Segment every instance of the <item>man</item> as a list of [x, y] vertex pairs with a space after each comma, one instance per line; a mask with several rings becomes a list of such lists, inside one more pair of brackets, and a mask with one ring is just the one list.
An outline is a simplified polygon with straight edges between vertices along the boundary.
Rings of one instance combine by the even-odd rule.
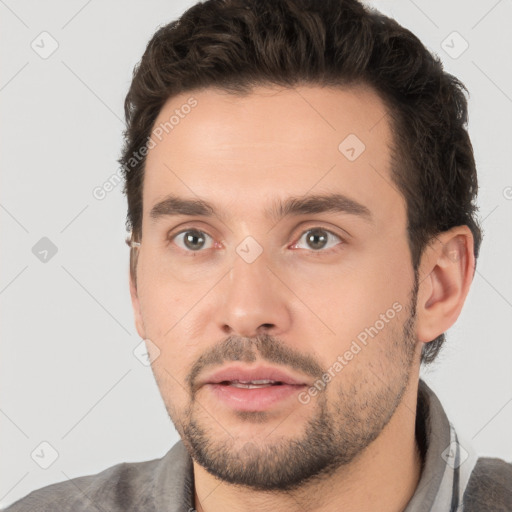
[[453, 511], [512, 510], [512, 464], [499, 459], [478, 458], [466, 442], [461, 442], [437, 398], [419, 376], [420, 364], [432, 363], [444, 342], [444, 332], [458, 319], [472, 280], [481, 240], [476, 211], [477, 176], [467, 128], [467, 107], [462, 84], [448, 73], [411, 32], [354, 0], [211, 0], [190, 8], [180, 19], [156, 31], [137, 69], [126, 102], [126, 144], [120, 161], [125, 172], [131, 247], [130, 284], [137, 332], [144, 339], [163, 401], [182, 439], [161, 460], [117, 465], [104, 472], [45, 487], [14, 504], [7, 510], [282, 511]]

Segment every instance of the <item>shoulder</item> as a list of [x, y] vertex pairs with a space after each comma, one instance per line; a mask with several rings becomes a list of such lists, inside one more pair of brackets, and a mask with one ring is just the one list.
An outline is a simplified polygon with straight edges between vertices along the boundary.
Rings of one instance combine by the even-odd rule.
[[131, 463], [120, 463], [96, 474], [79, 477], [50, 485], [34, 491], [5, 509], [5, 512], [42, 512], [57, 511], [62, 512], [69, 511], [78, 512], [94, 510], [107, 510], [111, 512], [133, 510], [132, 505], [141, 497], [147, 495], [144, 491], [152, 485], [152, 477], [161, 459], [156, 459], [150, 461]]
[[471, 475], [464, 496], [464, 512], [479, 512], [483, 510], [494, 512], [508, 511], [512, 510], [512, 464], [501, 459], [482, 457], [478, 459]]

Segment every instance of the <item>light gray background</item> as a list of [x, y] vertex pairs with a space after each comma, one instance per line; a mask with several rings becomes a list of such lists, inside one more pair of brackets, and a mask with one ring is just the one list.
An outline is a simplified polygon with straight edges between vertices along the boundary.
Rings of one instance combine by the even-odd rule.
[[[0, 299], [3, 312], [2, 333], [0, 428], [0, 506], [4, 507], [34, 489], [58, 481], [100, 471], [121, 461], [139, 461], [160, 457], [179, 439], [166, 413], [149, 367], [142, 365], [132, 352], [141, 341], [134, 328], [128, 288], [128, 249], [124, 242], [125, 201], [120, 184], [101, 201], [92, 192], [116, 173], [121, 144], [123, 102], [134, 68], [155, 28], [176, 18], [192, 1], [83, 1], [0, 0], [1, 68], [0, 84], [2, 153], [1, 158], [0, 218], [3, 230]], [[470, 90], [470, 130], [480, 175], [480, 208], [485, 236], [476, 276], [461, 318], [448, 334], [448, 342], [438, 363], [422, 375], [440, 397], [452, 422], [480, 453], [512, 460], [512, 345], [511, 341], [512, 313], [512, 184], [511, 161], [512, 121], [511, 0], [484, 0], [472, 3], [462, 0], [376, 0], [368, 3], [397, 19], [443, 59], [447, 70], [461, 79]], [[449, 56], [442, 47], [443, 41], [456, 30], [470, 45], [457, 59]], [[32, 253], [32, 247], [44, 236], [56, 244], [58, 252], [44, 264]], [[39, 35], [46, 30], [60, 47], [45, 60], [31, 48], [32, 41], [48, 50], [51, 42]], [[50, 461], [51, 450], [40, 442], [49, 442], [59, 456], [47, 470], [38, 465]], [[452, 38], [447, 41], [457, 52], [462, 41]]]

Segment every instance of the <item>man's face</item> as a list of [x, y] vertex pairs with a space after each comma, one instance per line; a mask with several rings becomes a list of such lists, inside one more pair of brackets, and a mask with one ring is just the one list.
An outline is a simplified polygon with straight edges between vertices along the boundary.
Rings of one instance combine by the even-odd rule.
[[[391, 132], [383, 103], [371, 90], [360, 88], [338, 90], [316, 87], [281, 89], [260, 87], [244, 97], [209, 89], [187, 93], [170, 99], [160, 113], [154, 129], [173, 118], [148, 154], [143, 189], [143, 229], [137, 269], [137, 290], [132, 289], [138, 332], [147, 341], [153, 370], [169, 415], [196, 462], [221, 479], [262, 489], [290, 489], [309, 479], [352, 461], [380, 434], [399, 406], [420, 356], [414, 328], [414, 277], [407, 240], [405, 201], [391, 181], [390, 160]], [[167, 200], [171, 198], [196, 202], [195, 206]], [[209, 204], [213, 210], [197, 208], [199, 200]]]

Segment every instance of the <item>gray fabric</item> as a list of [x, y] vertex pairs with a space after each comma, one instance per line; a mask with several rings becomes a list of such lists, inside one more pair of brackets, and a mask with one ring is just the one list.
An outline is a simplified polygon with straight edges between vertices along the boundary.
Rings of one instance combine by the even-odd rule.
[[[421, 379], [419, 383], [416, 434], [424, 458], [421, 476], [415, 493], [404, 512], [453, 512], [512, 511], [512, 465], [499, 459], [479, 459], [472, 464], [470, 456], [458, 467], [463, 456], [467, 457], [468, 444], [461, 444], [436, 395]], [[181, 440], [162, 458], [144, 462], [118, 464], [97, 474], [72, 479], [36, 490], [7, 508], [5, 512], [83, 512], [87, 511], [112, 512], [193, 512], [194, 483], [192, 462]], [[454, 446], [452, 459], [456, 462], [451, 465], [446, 463], [446, 450], [450, 445]]]
[[422, 422], [416, 428], [417, 440], [422, 433], [425, 437], [424, 443], [427, 447], [419, 483], [414, 494], [404, 512], [426, 512], [430, 511], [438, 493], [445, 473], [446, 465], [440, 454], [450, 445], [450, 426], [444, 410], [437, 397], [421, 378], [418, 387], [417, 421]]
[[508, 512], [512, 511], [512, 464], [496, 458], [480, 458], [471, 476], [464, 498], [464, 512]]
[[181, 440], [171, 448], [163, 458], [149, 461], [134, 463], [122, 463], [111, 467], [97, 474], [80, 477], [50, 485], [32, 492], [28, 495], [7, 508], [5, 512], [86, 512], [119, 512], [123, 511], [136, 512], [170, 512], [179, 511], [187, 512], [193, 508], [193, 473], [192, 462]]

